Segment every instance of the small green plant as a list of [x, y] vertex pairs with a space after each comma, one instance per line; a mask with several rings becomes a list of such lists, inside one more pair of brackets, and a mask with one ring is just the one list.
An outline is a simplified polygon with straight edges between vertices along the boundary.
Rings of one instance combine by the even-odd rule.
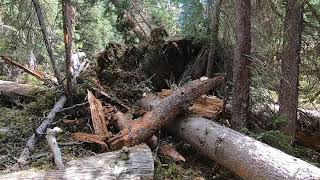
[[172, 179], [177, 180], [182, 179], [182, 173], [181, 171], [175, 163], [171, 163], [166, 165], [160, 164], [158, 164], [156, 169], [155, 174], [156, 179]]

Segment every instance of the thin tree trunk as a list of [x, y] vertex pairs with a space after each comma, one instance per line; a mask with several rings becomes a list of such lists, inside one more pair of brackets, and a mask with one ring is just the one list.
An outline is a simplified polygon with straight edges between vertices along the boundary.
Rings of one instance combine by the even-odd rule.
[[74, 22], [74, 8], [71, 6], [70, 1], [71, 0], [62, 0], [63, 12], [63, 28], [64, 34], [65, 54], [65, 63], [66, 71], [67, 83], [65, 92], [67, 96], [71, 103], [72, 103], [72, 94], [73, 88], [71, 68], [71, 64], [72, 46], [73, 37], [72, 30], [72, 26]]
[[239, 130], [246, 127], [246, 121], [249, 116], [249, 112], [250, 92], [250, 61], [251, 61], [249, 57], [251, 49], [251, 40], [250, 5], [250, 0], [236, 0], [236, 45], [234, 53], [233, 76], [233, 85], [234, 89], [233, 98], [233, 105], [231, 123], [232, 128]]
[[47, 25], [44, 19], [42, 11], [40, 4], [38, 0], [32, 0], [32, 2], [36, 12], [38, 20], [41, 30], [43, 37], [44, 42], [50, 59], [54, 73], [55, 77], [56, 77], [59, 84], [62, 84], [62, 81], [59, 69], [58, 69], [55, 61], [53, 55], [53, 53], [47, 30]]
[[279, 108], [280, 113], [283, 117], [287, 119], [287, 122], [282, 126], [282, 130], [289, 135], [293, 136], [295, 132], [297, 116], [298, 100], [298, 80], [299, 74], [300, 52], [301, 43], [302, 23], [303, 18], [302, 11], [302, 5], [300, 1], [292, 0], [287, 0], [287, 5], [285, 21], [285, 34], [283, 46], [283, 56], [281, 65], [282, 73], [282, 77], [280, 82], [279, 103], [280, 107]]

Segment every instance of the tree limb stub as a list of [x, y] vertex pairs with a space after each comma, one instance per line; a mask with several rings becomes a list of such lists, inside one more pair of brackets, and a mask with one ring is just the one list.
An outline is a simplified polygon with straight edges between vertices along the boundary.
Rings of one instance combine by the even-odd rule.
[[192, 117], [183, 119], [170, 125], [170, 129], [172, 133], [183, 139], [202, 153], [240, 176], [244, 179], [254, 180], [257, 179], [297, 179], [301, 180], [308, 179], [313, 180], [320, 179], [320, 169], [315, 166], [285, 153], [247, 136], [233, 130], [220, 125], [207, 119], [199, 117]]
[[189, 103], [194, 100], [198, 97], [212, 89], [218, 87], [224, 80], [224, 76], [219, 76], [204, 80], [195, 80], [177, 89], [173, 94], [166, 98], [161, 101], [152, 111], [148, 112], [142, 117], [140, 121], [134, 122], [131, 127], [123, 130], [117, 135], [108, 141], [115, 149], [119, 148], [123, 146], [132, 146], [141, 143], [145, 141], [157, 132], [160, 128], [164, 126], [172, 119], [176, 116], [178, 111], [180, 107]]

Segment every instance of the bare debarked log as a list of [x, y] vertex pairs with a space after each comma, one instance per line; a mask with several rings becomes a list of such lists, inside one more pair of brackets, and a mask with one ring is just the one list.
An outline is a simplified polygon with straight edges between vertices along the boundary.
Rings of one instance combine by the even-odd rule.
[[21, 171], [4, 175], [0, 175], [0, 179], [16, 179], [20, 180], [25, 179], [50, 179], [54, 180], [63, 179], [67, 180], [74, 179], [106, 179], [110, 180], [117, 179], [125, 180], [138, 179], [153, 179], [154, 173], [154, 164], [151, 150], [145, 144], [133, 147], [124, 149], [119, 151], [105, 153], [94, 156], [68, 162], [64, 170], [41, 171], [29, 170]]
[[199, 117], [192, 117], [190, 118], [186, 118], [174, 123], [170, 126], [172, 133], [183, 139], [188, 143], [205, 155], [237, 174], [243, 178], [252, 180], [261, 179], [290, 179], [313, 180], [320, 179], [320, 169], [306, 162], [285, 153], [256, 140], [231, 129], [227, 128], [207, 119]]

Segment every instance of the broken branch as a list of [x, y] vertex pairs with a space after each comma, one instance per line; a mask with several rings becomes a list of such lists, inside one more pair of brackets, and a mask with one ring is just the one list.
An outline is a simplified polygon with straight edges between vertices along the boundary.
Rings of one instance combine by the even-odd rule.
[[173, 94], [166, 98], [161, 101], [152, 111], [148, 112], [142, 117], [140, 121], [136, 121], [132, 124], [131, 128], [127, 128], [123, 130], [117, 135], [108, 141], [114, 148], [119, 148], [123, 146], [132, 146], [141, 143], [145, 141], [153, 135], [156, 134], [159, 129], [164, 126], [172, 119], [176, 116], [179, 108], [184, 105], [189, 103], [198, 97], [212, 89], [217, 87], [223, 82], [224, 78], [222, 75], [217, 77], [205, 80], [195, 80], [183, 86], [176, 90]]

